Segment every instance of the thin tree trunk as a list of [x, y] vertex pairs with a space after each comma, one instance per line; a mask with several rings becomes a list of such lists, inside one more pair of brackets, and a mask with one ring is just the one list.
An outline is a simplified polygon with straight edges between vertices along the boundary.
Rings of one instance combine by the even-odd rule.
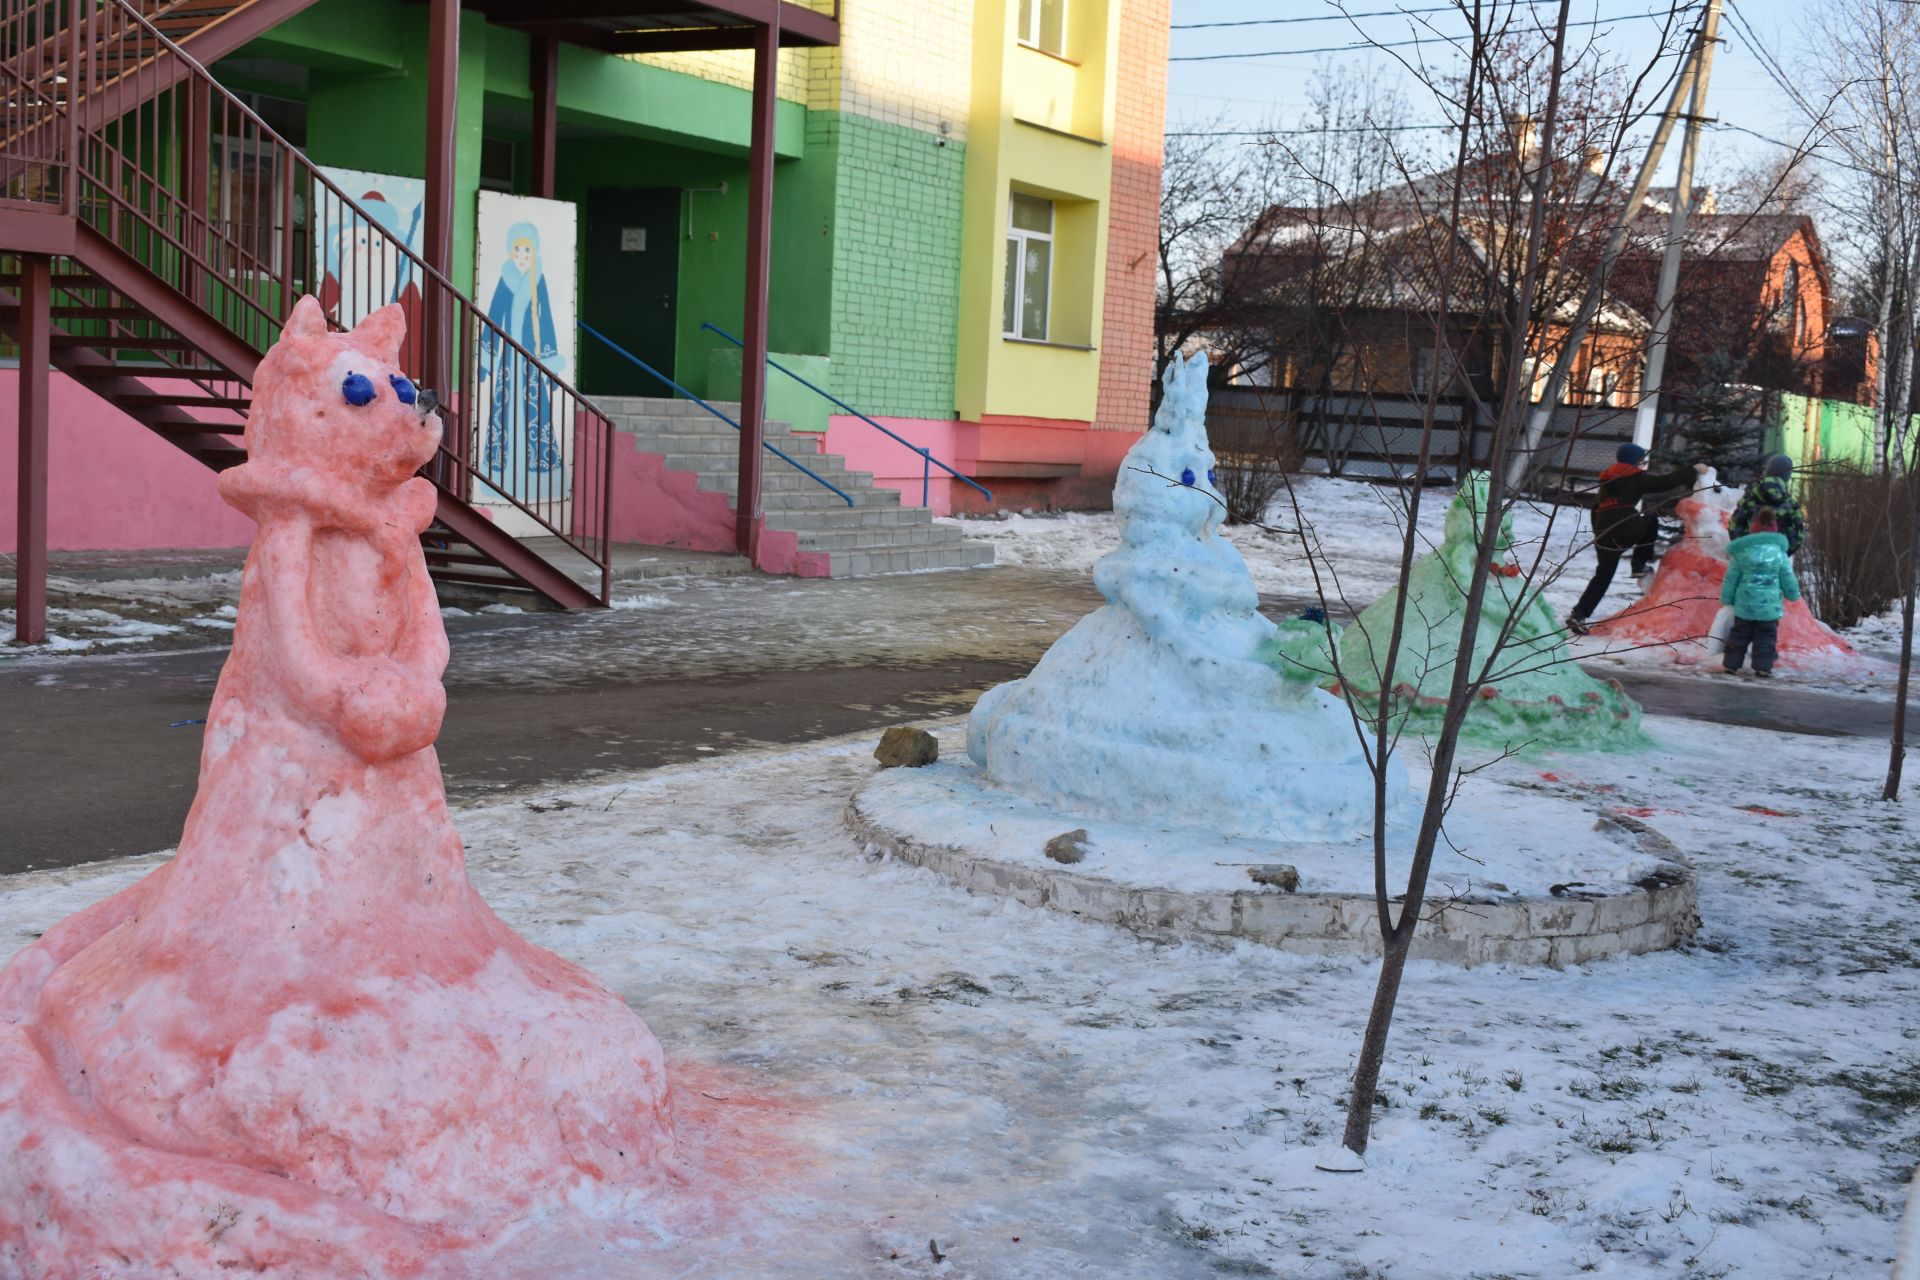
[[[1446, 811], [1455, 753], [1471, 701], [1473, 663], [1481, 615], [1508, 490], [1503, 464], [1519, 418], [1519, 405], [1511, 394], [1496, 425], [1490, 448], [1489, 485], [1472, 572], [1467, 587], [1445, 716], [1432, 751], [1430, 780], [1398, 921], [1393, 920], [1386, 884], [1385, 799], [1395, 668], [1403, 635], [1421, 489], [1414, 486], [1400, 568], [1395, 615], [1379, 683], [1373, 760], [1375, 791], [1375, 900], [1383, 947], [1382, 966], [1353, 1081], [1342, 1139], [1345, 1148], [1363, 1157], [1369, 1144], [1374, 1101], [1405, 965], [1418, 928], [1432, 859]], [[1519, 293], [1522, 317], [1531, 315], [1543, 266], [1540, 255], [1562, 79], [1570, 0], [1560, 0], [1552, 49], [1552, 59]], [[1473, 80], [1483, 48], [1476, 20], [1457, 173], [1463, 169], [1474, 100]], [[1431, 461], [1434, 403], [1429, 397], [1421, 440], [1420, 465], [1423, 474]], [[1459, 228], [1461, 183], [1455, 179], [1448, 227]], [[1449, 259], [1439, 278], [1451, 280], [1452, 255], [1458, 251], [1459, 235], [1449, 235]], [[1516, 350], [1523, 349], [1525, 325], [1511, 337]], [[1440, 310], [1445, 316], [1451, 295], [1443, 289]]]
[[1910, 473], [1905, 487], [1912, 527], [1903, 579], [1902, 638], [1888, 769], [1882, 795], [1884, 801], [1898, 798], [1906, 750], [1906, 725], [1913, 661], [1916, 591], [1920, 589], [1920, 491], [1913, 478], [1914, 473]]

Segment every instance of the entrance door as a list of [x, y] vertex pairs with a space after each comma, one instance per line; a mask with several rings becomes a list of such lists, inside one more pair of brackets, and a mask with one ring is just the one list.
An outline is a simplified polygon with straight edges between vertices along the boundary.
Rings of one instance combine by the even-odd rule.
[[[596, 188], [589, 191], [586, 206], [581, 310], [585, 323], [664, 374], [674, 375], [681, 191], [677, 188]], [[588, 395], [673, 396], [669, 388], [589, 334], [581, 334], [581, 390]]]

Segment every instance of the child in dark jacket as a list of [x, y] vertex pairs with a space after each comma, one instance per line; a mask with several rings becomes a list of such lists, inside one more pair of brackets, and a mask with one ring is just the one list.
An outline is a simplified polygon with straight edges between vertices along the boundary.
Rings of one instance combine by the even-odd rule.
[[1649, 473], [1644, 467], [1647, 449], [1629, 442], [1616, 450], [1616, 463], [1601, 472], [1598, 503], [1592, 517], [1597, 566], [1594, 575], [1568, 618], [1568, 628], [1577, 634], [1587, 634], [1587, 622], [1610, 586], [1621, 558], [1631, 550], [1631, 571], [1638, 577], [1650, 570], [1658, 527], [1657, 516], [1640, 511], [1642, 500], [1650, 496], [1693, 484], [1695, 477], [1708, 469], [1701, 463], [1664, 473]]
[[1788, 556], [1796, 554], [1804, 538], [1805, 526], [1801, 507], [1791, 494], [1789, 484], [1793, 469], [1793, 460], [1785, 455], [1775, 455], [1767, 459], [1762, 478], [1745, 492], [1730, 518], [1729, 531], [1731, 539], [1745, 537], [1752, 531], [1751, 522], [1759, 509], [1768, 508], [1774, 512], [1778, 523], [1777, 531], [1786, 539]]
[[1788, 550], [1788, 539], [1778, 530], [1779, 518], [1771, 508], [1756, 508], [1749, 520], [1751, 532], [1729, 542], [1729, 566], [1723, 581], [1721, 603], [1734, 608], [1734, 621], [1725, 645], [1724, 668], [1729, 673], [1739, 671], [1751, 649], [1755, 676], [1769, 677], [1777, 655], [1777, 631], [1786, 601], [1799, 600], [1801, 593]]

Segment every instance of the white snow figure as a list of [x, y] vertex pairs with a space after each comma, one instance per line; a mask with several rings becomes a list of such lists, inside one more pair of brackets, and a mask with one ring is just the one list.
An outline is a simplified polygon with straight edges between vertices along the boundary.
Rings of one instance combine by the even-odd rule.
[[[1123, 545], [1095, 565], [1095, 584], [1109, 603], [1084, 619], [1053, 645], [1028, 677], [998, 686], [981, 697], [968, 720], [968, 751], [994, 782], [1065, 813], [1284, 840], [1346, 840], [1370, 828], [1373, 785], [1348, 710], [1335, 697], [1314, 687], [1318, 674], [1284, 675], [1274, 647], [1275, 627], [1256, 611], [1257, 593], [1242, 557], [1217, 531], [1225, 509], [1216, 489], [1204, 421], [1207, 359], [1198, 355], [1169, 365], [1154, 426], [1126, 454], [1114, 490], [1114, 508], [1124, 521]], [[1390, 800], [1397, 802], [1406, 785], [1396, 763]]]

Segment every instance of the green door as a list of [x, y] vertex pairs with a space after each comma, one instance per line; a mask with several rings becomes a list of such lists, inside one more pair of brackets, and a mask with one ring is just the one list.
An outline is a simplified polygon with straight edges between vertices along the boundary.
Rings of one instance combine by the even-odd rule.
[[[581, 310], [585, 323], [661, 373], [674, 376], [681, 190], [677, 188], [596, 188], [589, 191], [586, 206]], [[590, 334], [581, 334], [581, 390], [588, 395], [672, 396], [675, 392]]]

